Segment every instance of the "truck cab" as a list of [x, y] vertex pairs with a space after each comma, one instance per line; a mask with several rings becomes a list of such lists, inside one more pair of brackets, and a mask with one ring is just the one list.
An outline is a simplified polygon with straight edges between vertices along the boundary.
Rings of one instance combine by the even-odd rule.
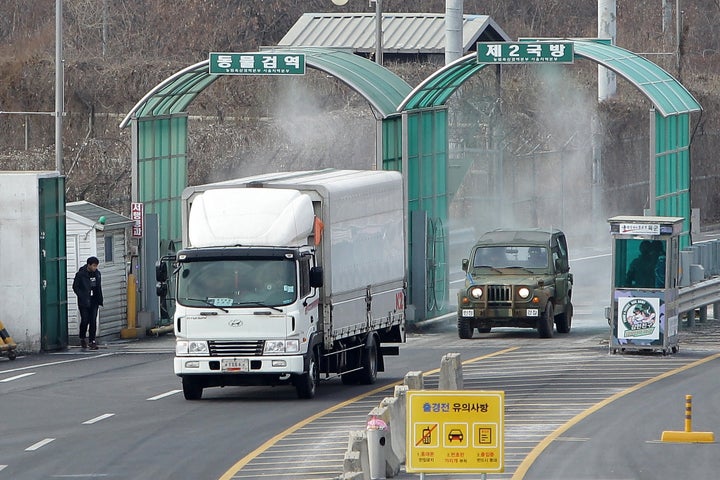
[[462, 268], [466, 275], [464, 287], [458, 291], [457, 327], [459, 338], [470, 339], [475, 328], [480, 333], [488, 333], [495, 327], [535, 328], [541, 338], [552, 338], [555, 326], [558, 333], [570, 333], [572, 318], [572, 295], [573, 277], [570, 272], [567, 242], [564, 233], [555, 229], [528, 229], [524, 230], [498, 229], [486, 233], [473, 245], [468, 258], [462, 260]]

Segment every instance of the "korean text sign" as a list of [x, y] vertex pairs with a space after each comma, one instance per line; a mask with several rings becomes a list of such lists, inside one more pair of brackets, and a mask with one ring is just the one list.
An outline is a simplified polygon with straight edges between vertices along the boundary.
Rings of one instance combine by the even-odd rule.
[[504, 391], [437, 391], [409, 390], [407, 396], [406, 446], [407, 450], [406, 472], [437, 473], [498, 473], [504, 471], [503, 449], [504, 439]]
[[478, 63], [574, 63], [574, 51], [572, 42], [554, 41], [556, 42], [477, 42], [477, 59]]
[[304, 75], [306, 67], [304, 54], [272, 53], [210, 53], [209, 62], [209, 74], [244, 75]]

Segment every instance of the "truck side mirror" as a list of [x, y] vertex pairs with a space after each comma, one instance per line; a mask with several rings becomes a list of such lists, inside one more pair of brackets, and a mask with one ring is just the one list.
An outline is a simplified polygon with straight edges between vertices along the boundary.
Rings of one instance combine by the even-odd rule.
[[323, 271], [322, 267], [315, 266], [311, 268], [309, 273], [310, 285], [313, 288], [319, 288], [323, 286]]
[[156, 282], [166, 282], [168, 279], [168, 271], [167, 264], [161, 260], [158, 260], [155, 264]]
[[157, 282], [156, 285], [156, 292], [157, 296], [163, 298], [167, 296], [168, 290], [168, 284], [165, 282]]
[[467, 259], [462, 259], [461, 266], [461, 267], [463, 271], [467, 272], [467, 271], [469, 267], [469, 260]]

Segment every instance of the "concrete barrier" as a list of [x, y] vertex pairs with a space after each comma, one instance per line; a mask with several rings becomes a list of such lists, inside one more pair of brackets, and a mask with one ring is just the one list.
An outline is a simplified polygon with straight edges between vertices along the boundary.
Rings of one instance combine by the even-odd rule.
[[411, 371], [406, 374], [404, 378], [404, 384], [411, 390], [420, 390], [424, 389], [423, 373], [420, 371]]
[[[386, 444], [390, 447], [386, 449], [386, 477], [391, 478], [397, 476], [406, 460], [406, 436], [407, 394], [409, 390], [424, 390], [424, 380], [422, 371], [411, 371], [404, 376], [404, 385], [395, 386], [394, 397], [386, 397], [368, 413], [368, 419], [375, 418], [382, 419], [389, 427], [386, 434]], [[368, 448], [368, 438], [366, 430], [350, 431], [347, 451], [344, 456], [342, 480], [370, 480], [370, 470]], [[463, 378], [461, 357], [460, 353], [448, 353], [441, 358], [441, 364], [438, 388], [442, 390], [463, 390]]]
[[463, 390], [463, 377], [461, 357], [460, 353], [448, 353], [442, 357], [441, 362], [438, 390]]

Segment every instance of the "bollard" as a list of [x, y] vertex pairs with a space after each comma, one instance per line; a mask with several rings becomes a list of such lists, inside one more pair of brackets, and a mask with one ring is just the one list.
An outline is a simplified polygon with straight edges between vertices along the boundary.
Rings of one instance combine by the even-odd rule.
[[661, 441], [666, 442], [708, 443], [714, 443], [714, 432], [693, 432], [692, 427], [692, 395], [686, 395], [684, 431], [664, 431], [661, 437]]
[[373, 416], [367, 423], [367, 435], [370, 478], [372, 480], [382, 480], [386, 479], [386, 438], [387, 424], [382, 420]]

